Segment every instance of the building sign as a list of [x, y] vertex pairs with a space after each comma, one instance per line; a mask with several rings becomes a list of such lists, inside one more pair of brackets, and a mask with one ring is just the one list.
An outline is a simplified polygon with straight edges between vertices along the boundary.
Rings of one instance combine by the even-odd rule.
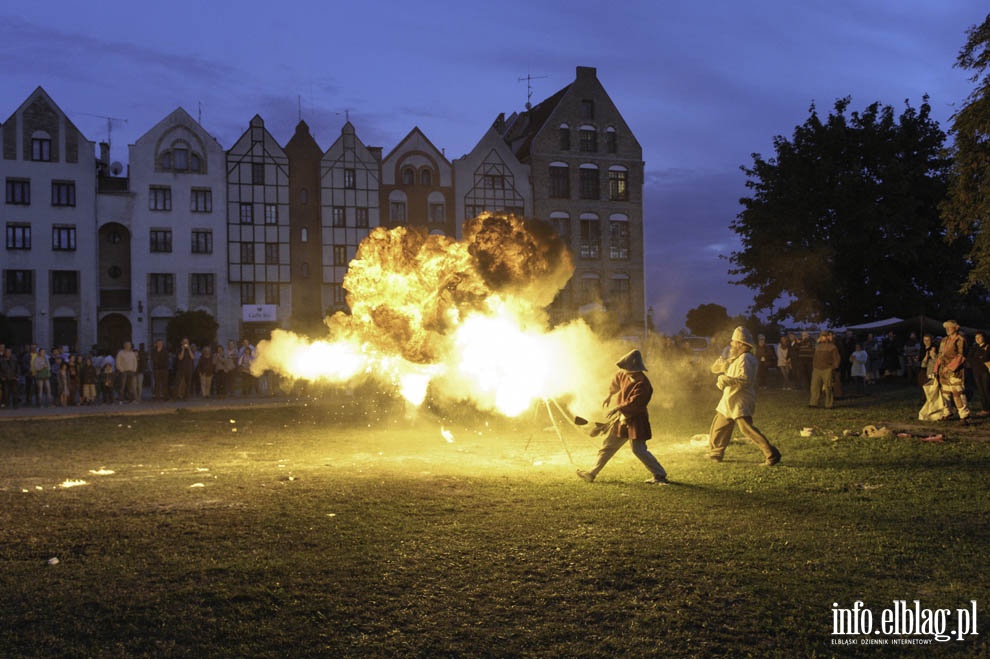
[[275, 322], [277, 319], [277, 305], [242, 305], [242, 320], [245, 322]]

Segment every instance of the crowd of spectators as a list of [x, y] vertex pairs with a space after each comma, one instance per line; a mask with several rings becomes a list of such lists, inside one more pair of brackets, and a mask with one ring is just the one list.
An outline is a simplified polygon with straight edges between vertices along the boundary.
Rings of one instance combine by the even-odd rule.
[[238, 345], [232, 340], [224, 344], [198, 346], [184, 338], [175, 350], [169, 350], [161, 340], [155, 342], [150, 352], [142, 342], [136, 349], [128, 341], [116, 352], [96, 349], [83, 353], [72, 352], [66, 347], [54, 347], [48, 350], [35, 344], [26, 344], [19, 350], [0, 342], [0, 408], [37, 407], [59, 407], [137, 403], [143, 400], [160, 401], [236, 396], [273, 396], [280, 390], [276, 374], [268, 371], [259, 376], [251, 374], [251, 365], [257, 355], [255, 347], [246, 338]]

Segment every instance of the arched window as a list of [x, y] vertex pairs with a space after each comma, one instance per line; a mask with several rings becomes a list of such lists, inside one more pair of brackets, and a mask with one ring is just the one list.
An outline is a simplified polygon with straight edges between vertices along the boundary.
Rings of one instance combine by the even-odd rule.
[[403, 185], [414, 185], [415, 181], [415, 173], [412, 167], [406, 167], [402, 169], [401, 176], [401, 181]]
[[432, 180], [433, 180], [432, 174], [432, 170], [423, 168], [420, 173], [420, 184], [423, 186], [433, 186]]
[[613, 154], [617, 152], [617, 134], [616, 130], [612, 125], [606, 128], [605, 136], [606, 138], [606, 146], [607, 152]]
[[559, 127], [559, 149], [563, 151], [568, 151], [571, 147], [571, 133], [569, 125], [566, 123], [561, 123]]

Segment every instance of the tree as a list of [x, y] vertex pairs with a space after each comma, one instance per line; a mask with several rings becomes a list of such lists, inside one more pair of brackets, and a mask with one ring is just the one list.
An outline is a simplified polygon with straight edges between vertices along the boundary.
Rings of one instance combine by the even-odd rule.
[[208, 312], [200, 310], [193, 311], [178, 311], [168, 322], [166, 329], [166, 340], [169, 346], [176, 347], [184, 336], [194, 343], [199, 346], [211, 345], [215, 344], [219, 324]]
[[990, 219], [990, 13], [981, 25], [971, 27], [967, 32], [968, 39], [958, 55], [955, 67], [973, 71], [971, 80], [976, 86], [961, 109], [953, 115], [950, 131], [954, 141], [950, 149], [953, 161], [947, 196], [940, 208], [943, 220], [950, 236], [966, 236], [974, 239], [970, 257], [973, 265], [966, 282], [967, 288], [977, 285], [990, 286], [990, 234], [983, 230]]
[[944, 198], [949, 162], [942, 149], [945, 136], [931, 116], [927, 95], [917, 111], [908, 104], [898, 118], [891, 107], [873, 103], [861, 112], [847, 113], [851, 98], [838, 99], [833, 111], [823, 123], [812, 105], [807, 122], [795, 128], [791, 141], [779, 135], [773, 139], [775, 157], [768, 160], [753, 153], [753, 167], [743, 167], [752, 196], [739, 201], [744, 207], [730, 227], [741, 236], [742, 248], [729, 257], [737, 283], [757, 290], [751, 312], [770, 310], [770, 321], [791, 318], [798, 321], [850, 324], [887, 316], [918, 314], [964, 316], [963, 302], [957, 290], [967, 273], [968, 240], [948, 241], [937, 207]]
[[715, 335], [718, 331], [726, 329], [731, 324], [731, 320], [725, 307], [717, 304], [703, 304], [688, 311], [685, 324], [692, 335], [710, 337]]

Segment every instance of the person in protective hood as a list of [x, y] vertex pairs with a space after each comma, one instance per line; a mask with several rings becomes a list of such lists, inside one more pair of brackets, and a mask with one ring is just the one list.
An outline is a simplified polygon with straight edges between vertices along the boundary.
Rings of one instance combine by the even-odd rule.
[[731, 440], [734, 428], [738, 424], [744, 435], [760, 448], [764, 455], [764, 465], [773, 466], [780, 462], [781, 454], [753, 424], [752, 419], [756, 403], [756, 391], [755, 382], [758, 367], [757, 360], [753, 353], [754, 344], [749, 330], [738, 326], [733, 332], [730, 342], [730, 351], [728, 359], [719, 358], [712, 367], [712, 372], [718, 374], [717, 386], [722, 393], [709, 434], [709, 459], [721, 463], [726, 448]]
[[633, 453], [646, 467], [652, 475], [647, 482], [653, 484], [667, 484], [667, 473], [656, 458], [647, 448], [646, 443], [652, 436], [647, 407], [653, 393], [652, 385], [645, 374], [646, 369], [640, 350], [633, 350], [620, 359], [615, 365], [620, 369], [610, 383], [608, 395], [602, 405], [609, 409], [610, 422], [606, 427], [605, 437], [599, 451], [596, 465], [589, 471], [577, 469], [578, 476], [588, 482], [593, 482], [598, 474], [626, 441], [630, 441]]

